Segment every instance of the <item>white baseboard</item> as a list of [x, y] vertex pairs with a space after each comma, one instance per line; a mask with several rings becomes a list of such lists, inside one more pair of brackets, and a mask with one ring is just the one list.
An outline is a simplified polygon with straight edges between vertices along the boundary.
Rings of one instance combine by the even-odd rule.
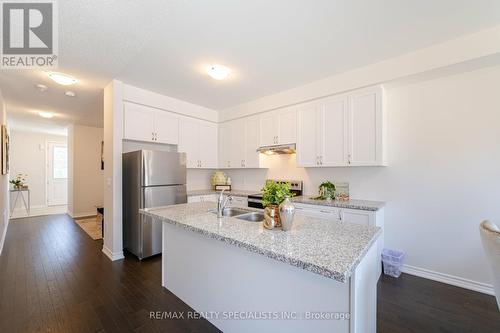
[[121, 260], [119, 259], [124, 259], [124, 256], [123, 251], [121, 251], [113, 253], [110, 249], [103, 245], [103, 247], [102, 252], [112, 261]]
[[40, 205], [31, 206], [31, 207], [29, 216], [25, 209], [21, 208], [15, 209], [10, 217], [11, 219], [29, 217], [46, 215], [61, 214], [67, 214], [67, 205], [50, 206]]
[[487, 294], [494, 295], [494, 290], [492, 285], [463, 278], [450, 275], [429, 270], [421, 268], [408, 265], [402, 265], [401, 271], [408, 274], [444, 283], [463, 288]]

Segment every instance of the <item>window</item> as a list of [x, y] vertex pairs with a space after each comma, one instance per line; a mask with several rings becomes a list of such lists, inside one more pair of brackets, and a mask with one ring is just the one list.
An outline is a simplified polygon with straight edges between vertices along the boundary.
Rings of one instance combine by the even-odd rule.
[[54, 146], [53, 151], [53, 178], [56, 179], [67, 179], [68, 175], [68, 170], [67, 165], [68, 161], [67, 152], [67, 147], [59, 146]]

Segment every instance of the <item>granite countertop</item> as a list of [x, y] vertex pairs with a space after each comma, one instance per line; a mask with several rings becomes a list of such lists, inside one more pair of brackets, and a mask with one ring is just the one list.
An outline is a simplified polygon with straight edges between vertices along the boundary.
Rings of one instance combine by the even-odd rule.
[[208, 202], [185, 204], [139, 210], [144, 214], [160, 220], [227, 243], [306, 270], [344, 283], [348, 280], [363, 257], [381, 233], [381, 229], [377, 227], [338, 222], [295, 215], [294, 225], [291, 231], [285, 232], [277, 229], [273, 230], [264, 229], [262, 223], [243, 221], [230, 216], [219, 219], [215, 214], [208, 211], [215, 208], [215, 204]]
[[385, 202], [364, 200], [351, 199], [346, 201], [330, 200], [317, 200], [310, 198], [313, 196], [298, 196], [292, 198], [292, 202], [314, 205], [326, 206], [343, 208], [364, 210], [371, 211], [377, 211], [385, 206]]
[[[224, 194], [229, 194], [233, 196], [246, 197], [249, 195], [256, 194], [262, 192], [259, 190], [252, 191], [244, 190], [237, 190], [233, 189], [230, 191], [224, 191]], [[212, 189], [205, 189], [203, 190], [195, 190], [187, 191], [187, 195], [189, 196], [208, 195], [213, 194], [220, 193], [220, 191], [216, 191]]]

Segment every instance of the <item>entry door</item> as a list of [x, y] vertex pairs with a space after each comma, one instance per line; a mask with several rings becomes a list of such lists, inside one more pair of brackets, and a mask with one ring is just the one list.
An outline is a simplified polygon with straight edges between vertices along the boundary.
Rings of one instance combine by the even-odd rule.
[[47, 157], [47, 203], [49, 206], [62, 205], [67, 205], [68, 162], [68, 158], [67, 143], [62, 143], [50, 142], [46, 145], [48, 146]]

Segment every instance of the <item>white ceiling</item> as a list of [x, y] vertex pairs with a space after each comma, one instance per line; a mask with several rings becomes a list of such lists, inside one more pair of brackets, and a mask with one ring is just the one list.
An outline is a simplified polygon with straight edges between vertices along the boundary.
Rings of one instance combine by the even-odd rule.
[[[63, 95], [64, 90], [47, 80], [45, 73], [37, 71], [0, 71], [0, 86], [7, 101], [10, 119], [39, 119], [33, 115], [35, 109], [51, 110], [59, 114], [51, 123], [63, 123], [73, 122], [86, 125], [102, 125], [102, 88], [114, 77], [127, 83], [211, 108], [222, 109], [341, 72], [376, 62], [466, 34], [482, 30], [500, 24], [500, 1], [494, 0], [363, 0], [254, 0], [250, 1], [216, 0], [211, 1], [163, 0], [136, 1], [130, 0], [71, 0], [59, 2], [60, 22], [59, 70], [76, 76], [81, 81], [73, 88], [79, 96], [73, 100]], [[230, 79], [223, 81], [212, 80], [204, 72], [204, 66], [214, 62], [229, 66], [234, 72]], [[51, 86], [48, 92], [41, 94], [34, 87], [34, 83], [44, 83]]]

